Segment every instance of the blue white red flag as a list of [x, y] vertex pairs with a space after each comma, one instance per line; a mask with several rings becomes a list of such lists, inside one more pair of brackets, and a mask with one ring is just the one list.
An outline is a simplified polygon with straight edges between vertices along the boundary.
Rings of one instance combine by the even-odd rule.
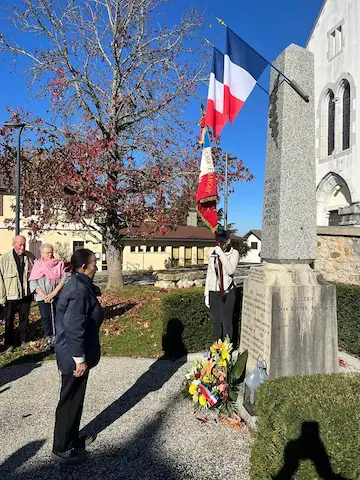
[[217, 185], [211, 150], [209, 134], [208, 129], [205, 127], [202, 132], [203, 145], [201, 162], [198, 189], [196, 199], [197, 208], [200, 215], [205, 222], [213, 232], [217, 230], [218, 218], [216, 206], [218, 199]]
[[217, 138], [228, 120], [232, 123], [255, 86], [259, 78], [269, 63], [251, 47], [247, 44], [231, 30], [227, 26], [225, 55], [214, 48], [213, 64], [210, 78], [206, 113], [202, 125], [206, 125], [212, 128]]
[[229, 117], [224, 104], [224, 55], [219, 50], [214, 47], [213, 52], [212, 70], [210, 76], [207, 102], [206, 113], [202, 121], [201, 126], [208, 126], [212, 128], [216, 137], [218, 137]]

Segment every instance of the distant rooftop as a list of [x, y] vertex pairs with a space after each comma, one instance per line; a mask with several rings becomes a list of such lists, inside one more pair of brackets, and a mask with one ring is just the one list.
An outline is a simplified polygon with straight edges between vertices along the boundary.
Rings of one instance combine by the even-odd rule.
[[[173, 230], [169, 230], [164, 234], [154, 231], [154, 226], [143, 224], [137, 227], [133, 227], [128, 230], [123, 229], [121, 232], [126, 238], [140, 238], [145, 237], [160, 240], [205, 240], [211, 242], [215, 242], [215, 235], [210, 229], [202, 227], [186, 226], [180, 226]], [[232, 234], [231, 239], [239, 239], [241, 238]]]

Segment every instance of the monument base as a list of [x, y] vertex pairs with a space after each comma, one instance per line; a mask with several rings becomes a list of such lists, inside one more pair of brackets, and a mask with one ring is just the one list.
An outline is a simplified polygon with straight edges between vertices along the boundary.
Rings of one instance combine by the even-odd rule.
[[259, 357], [266, 361], [268, 376], [272, 378], [302, 374], [333, 373], [338, 371], [338, 349], [336, 299], [336, 288], [322, 280], [308, 265], [300, 264], [268, 264], [251, 269], [248, 277], [244, 282], [244, 289], [242, 310], [240, 351], [248, 350], [249, 354], [246, 372], [253, 370]]

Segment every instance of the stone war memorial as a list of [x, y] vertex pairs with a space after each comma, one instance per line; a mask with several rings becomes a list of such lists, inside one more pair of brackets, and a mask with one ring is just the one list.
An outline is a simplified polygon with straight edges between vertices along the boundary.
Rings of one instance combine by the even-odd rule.
[[329, 284], [311, 268], [316, 256], [317, 237], [316, 230], [315, 142], [314, 81], [314, 62], [312, 53], [292, 43], [278, 58], [274, 65], [288, 77], [295, 80], [309, 96], [309, 102], [304, 101], [276, 71], [272, 69], [270, 85], [269, 123], [268, 127], [261, 254], [264, 264], [260, 267], [253, 267], [244, 283], [240, 351], [247, 349], [249, 353], [247, 370], [251, 371], [255, 366], [258, 358], [266, 361], [269, 378], [304, 374], [336, 372], [338, 368], [337, 347], [336, 287]]

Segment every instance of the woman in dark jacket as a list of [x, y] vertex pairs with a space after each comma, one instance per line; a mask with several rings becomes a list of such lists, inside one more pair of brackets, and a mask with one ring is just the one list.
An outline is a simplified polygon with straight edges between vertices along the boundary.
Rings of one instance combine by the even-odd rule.
[[56, 336], [55, 345], [56, 360], [61, 374], [61, 386], [60, 399], [56, 411], [56, 415], [52, 458], [62, 463], [79, 463], [87, 459], [84, 449], [85, 439], [79, 437], [79, 429], [89, 369], [97, 365], [100, 355], [99, 329], [104, 317], [103, 310], [96, 297], [99, 292], [93, 283], [93, 278], [97, 269], [95, 256], [92, 251], [85, 249], [79, 249], [72, 255], [73, 274], [61, 291], [57, 306], [55, 325]]

